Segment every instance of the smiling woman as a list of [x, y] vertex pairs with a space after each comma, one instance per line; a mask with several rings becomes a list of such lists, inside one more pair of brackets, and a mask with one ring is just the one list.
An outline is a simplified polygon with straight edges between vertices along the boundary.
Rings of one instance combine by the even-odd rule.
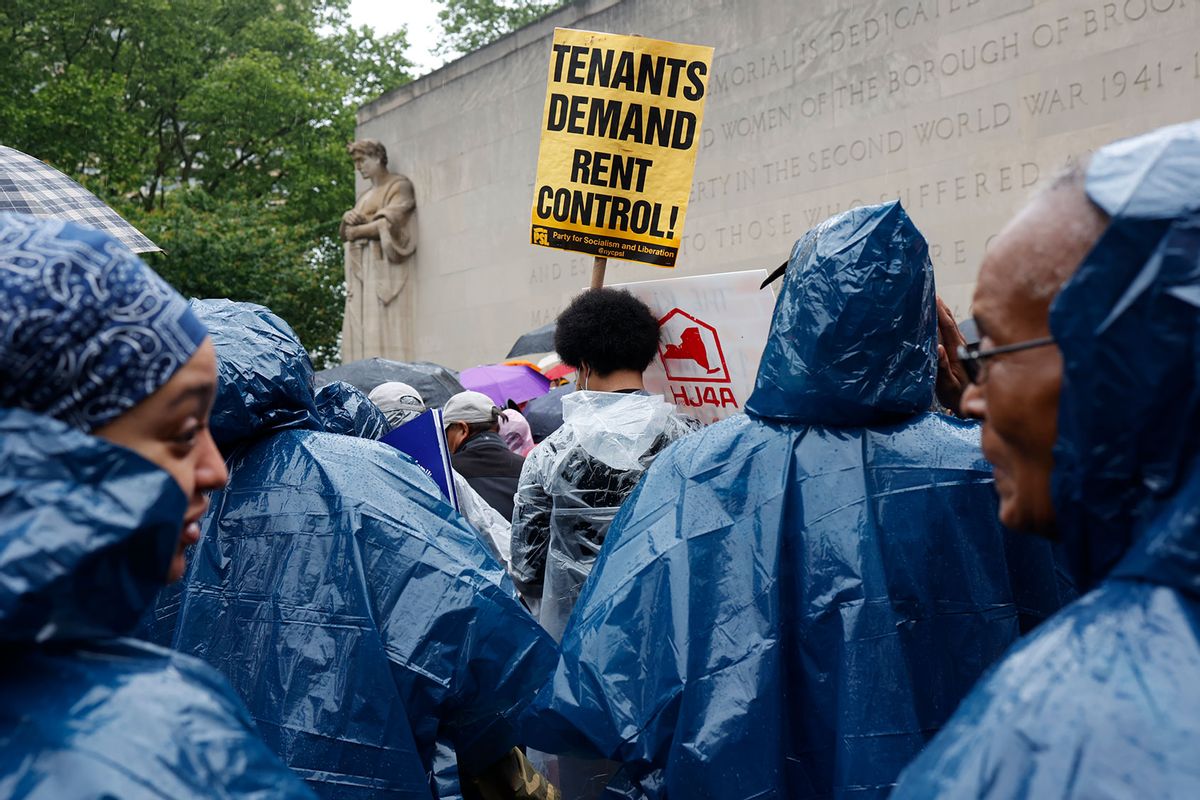
[[197, 661], [123, 637], [133, 627], [166, 580], [182, 576], [182, 549], [198, 538], [195, 523], [207, 505], [206, 492], [226, 484], [226, 469], [207, 428], [216, 385], [215, 355], [205, 329], [182, 298], [122, 245], [104, 234], [70, 224], [17, 215], [0, 215], [0, 440], [0, 642], [5, 654], [0, 692], [0, 794], [9, 797], [310, 797], [256, 736], [243, 707], [220, 677]]

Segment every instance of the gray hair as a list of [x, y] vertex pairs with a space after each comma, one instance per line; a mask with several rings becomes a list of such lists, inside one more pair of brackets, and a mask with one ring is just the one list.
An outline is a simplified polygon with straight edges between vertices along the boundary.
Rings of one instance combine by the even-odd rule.
[[[1103, 233], [1109, 218], [1086, 194], [1087, 167], [1090, 157], [1075, 160], [1055, 175], [1045, 187], [1036, 194], [1030, 205], [1045, 204], [1051, 208], [1062, 209], [1060, 234], [1051, 241], [1039, 242], [1039, 247], [1061, 248], [1065, 246], [1089, 251]], [[1050, 300], [1055, 296], [1080, 265], [1048, 253], [1046, 258], [1039, 258], [1038, 262], [1048, 266], [1044, 269], [1028, 269], [1020, 271], [1021, 279], [1030, 296], [1039, 300]]]

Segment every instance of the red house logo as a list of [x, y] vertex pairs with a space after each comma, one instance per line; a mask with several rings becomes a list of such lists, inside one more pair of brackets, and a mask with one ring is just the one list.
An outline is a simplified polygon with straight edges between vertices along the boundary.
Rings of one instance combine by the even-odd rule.
[[659, 352], [668, 380], [684, 382], [730, 383], [730, 376], [717, 331], [714, 327], [678, 308], [674, 308], [659, 320], [661, 334]]

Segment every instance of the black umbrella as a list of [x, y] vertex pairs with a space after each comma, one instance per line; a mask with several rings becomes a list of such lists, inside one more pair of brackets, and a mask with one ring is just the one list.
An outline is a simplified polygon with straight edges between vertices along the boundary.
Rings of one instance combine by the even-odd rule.
[[464, 391], [456, 372], [437, 364], [429, 362], [400, 362], [374, 357], [316, 372], [316, 384], [318, 388], [335, 381], [344, 381], [367, 393], [382, 383], [396, 381], [407, 383], [419, 392], [428, 408], [440, 407], [453, 395]]
[[529, 424], [534, 441], [539, 443], [560, 427], [563, 423], [562, 400], [564, 396], [574, 390], [574, 386], [570, 384], [552, 389], [549, 393], [533, 399], [526, 404], [523, 414]]
[[510, 359], [524, 355], [550, 352], [554, 350], [555, 321], [521, 335], [511, 348], [506, 358]]

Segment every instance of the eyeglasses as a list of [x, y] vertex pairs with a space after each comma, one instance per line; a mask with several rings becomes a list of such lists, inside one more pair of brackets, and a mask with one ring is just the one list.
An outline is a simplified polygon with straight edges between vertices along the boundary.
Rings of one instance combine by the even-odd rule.
[[977, 385], [982, 385], [986, 380], [987, 366], [988, 360], [996, 356], [1008, 354], [1054, 344], [1053, 336], [1035, 339], [988, 349], [981, 349], [978, 343], [970, 345], [960, 345], [957, 350], [958, 358], [964, 369], [970, 382]]

